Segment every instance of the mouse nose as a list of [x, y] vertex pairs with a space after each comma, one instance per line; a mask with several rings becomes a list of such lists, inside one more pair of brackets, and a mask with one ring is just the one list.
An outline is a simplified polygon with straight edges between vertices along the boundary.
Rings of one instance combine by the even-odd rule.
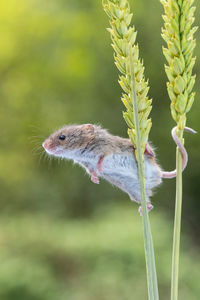
[[48, 149], [48, 145], [47, 142], [43, 142], [42, 145], [44, 149]]
[[49, 140], [45, 141], [44, 141], [42, 145], [44, 149], [50, 151], [54, 150], [55, 146], [53, 142]]

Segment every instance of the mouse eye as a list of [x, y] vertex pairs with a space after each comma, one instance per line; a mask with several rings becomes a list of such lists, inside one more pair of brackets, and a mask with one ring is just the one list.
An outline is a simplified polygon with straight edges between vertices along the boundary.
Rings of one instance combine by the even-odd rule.
[[64, 135], [60, 135], [59, 138], [61, 140], [65, 140], [66, 136]]

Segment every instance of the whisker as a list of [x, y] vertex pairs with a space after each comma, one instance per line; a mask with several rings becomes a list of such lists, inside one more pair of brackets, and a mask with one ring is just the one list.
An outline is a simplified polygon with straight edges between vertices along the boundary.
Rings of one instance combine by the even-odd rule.
[[31, 137], [32, 138], [29, 137], [28, 139], [30, 144], [39, 143], [37, 144], [42, 144], [45, 139], [44, 138], [40, 138], [36, 137], [35, 138]]
[[52, 166], [52, 163], [53, 157], [54, 156], [48, 155], [48, 163], [47, 167], [48, 165], [48, 169], [49, 171]]
[[38, 165], [40, 165], [43, 158], [44, 159], [46, 155], [46, 152], [42, 151], [39, 156]]
[[44, 152], [43, 147], [42, 149], [41, 145], [39, 145], [35, 146], [35, 147], [31, 149], [31, 153], [35, 155], [40, 154], [42, 152]]

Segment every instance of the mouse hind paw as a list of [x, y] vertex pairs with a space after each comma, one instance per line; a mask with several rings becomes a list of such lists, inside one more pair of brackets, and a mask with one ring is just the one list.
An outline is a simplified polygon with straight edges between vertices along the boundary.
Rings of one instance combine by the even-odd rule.
[[96, 184], [99, 184], [99, 179], [96, 173], [97, 172], [92, 171], [91, 174], [91, 181]]

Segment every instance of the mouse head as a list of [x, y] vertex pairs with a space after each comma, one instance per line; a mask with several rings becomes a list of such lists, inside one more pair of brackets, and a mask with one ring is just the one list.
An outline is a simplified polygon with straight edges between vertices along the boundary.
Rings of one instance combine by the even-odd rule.
[[85, 124], [83, 125], [75, 125], [65, 126], [51, 134], [44, 142], [42, 145], [47, 153], [51, 155], [60, 156], [64, 155], [67, 150], [72, 150], [83, 149], [88, 143], [90, 141], [94, 139], [94, 136], [95, 126], [91, 124]]

